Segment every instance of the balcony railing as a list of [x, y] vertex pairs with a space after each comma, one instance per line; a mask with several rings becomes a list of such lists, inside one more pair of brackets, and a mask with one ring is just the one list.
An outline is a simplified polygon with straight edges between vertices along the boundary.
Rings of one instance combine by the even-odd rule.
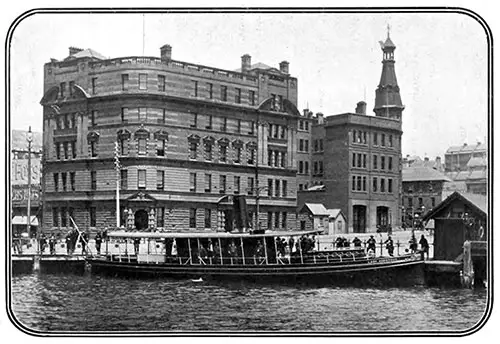
[[208, 73], [219, 77], [236, 79], [250, 81], [248, 82], [256, 83], [257, 79], [256, 77], [236, 72], [214, 68], [206, 66], [178, 61], [174, 60], [162, 61], [161, 58], [153, 57], [124, 57], [99, 61], [97, 61], [88, 63], [90, 68], [95, 69], [112, 66], [117, 66], [127, 64], [163, 65], [164, 65], [189, 71], [196, 71], [202, 73]]
[[69, 136], [76, 135], [77, 133], [77, 128], [75, 127], [73, 128], [55, 129], [54, 130], [53, 135], [56, 136]]

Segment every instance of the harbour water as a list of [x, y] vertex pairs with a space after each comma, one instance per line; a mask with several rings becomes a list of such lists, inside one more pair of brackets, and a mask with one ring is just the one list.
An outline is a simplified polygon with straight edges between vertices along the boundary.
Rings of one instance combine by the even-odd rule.
[[295, 285], [259, 284], [247, 282], [223, 282], [161, 279], [139, 280], [87, 275], [61, 274], [28, 274], [12, 276], [11, 309], [18, 322], [30, 330], [57, 333], [96, 332], [101, 331], [120, 333], [120, 331], [145, 332], [149, 331], [170, 333], [181, 332], [240, 332], [244, 333], [265, 332], [321, 333], [406, 332], [461, 332], [473, 328], [485, 314], [488, 295], [486, 290], [428, 288], [424, 287], [375, 289]]

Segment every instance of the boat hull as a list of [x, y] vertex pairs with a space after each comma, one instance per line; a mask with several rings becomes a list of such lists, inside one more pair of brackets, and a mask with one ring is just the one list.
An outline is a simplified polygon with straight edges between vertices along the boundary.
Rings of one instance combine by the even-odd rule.
[[259, 281], [297, 282], [310, 283], [322, 283], [338, 285], [368, 285], [391, 286], [404, 286], [423, 285], [425, 282], [424, 278], [423, 261], [415, 259], [388, 260], [368, 260], [346, 264], [288, 264], [280, 265], [276, 264], [262, 265], [202, 265], [158, 264], [121, 261], [123, 262], [91, 258], [87, 260], [91, 266], [92, 273], [116, 276], [157, 278], [162, 277], [185, 278], [222, 279], [229, 279]]

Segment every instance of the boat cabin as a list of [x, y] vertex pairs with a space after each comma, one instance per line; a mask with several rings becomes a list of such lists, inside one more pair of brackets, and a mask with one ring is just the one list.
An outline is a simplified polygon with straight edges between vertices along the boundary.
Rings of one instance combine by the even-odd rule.
[[106, 257], [110, 260], [121, 260], [163, 264], [176, 264], [189, 265], [193, 264], [210, 265], [256, 265], [304, 263], [309, 261], [314, 262], [321, 260], [329, 261], [361, 258], [366, 256], [364, 249], [360, 248], [345, 248], [338, 250], [317, 252], [315, 242], [319, 231], [279, 232], [275, 231], [256, 234], [249, 232], [184, 232], [168, 233], [115, 231], [107, 234], [105, 243]]

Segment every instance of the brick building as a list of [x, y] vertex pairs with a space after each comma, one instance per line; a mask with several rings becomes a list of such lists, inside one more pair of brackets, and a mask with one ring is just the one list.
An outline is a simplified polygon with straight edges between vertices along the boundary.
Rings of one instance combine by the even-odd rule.
[[315, 137], [312, 131], [313, 123], [316, 121], [313, 117], [313, 113], [306, 108], [298, 121], [297, 136], [297, 150], [296, 154], [297, 164], [297, 187], [299, 191], [307, 189], [311, 186], [311, 172], [312, 167], [311, 163], [312, 151], [312, 137]]
[[[69, 56], [60, 62], [54, 59], [44, 65], [43, 126], [44, 130], [45, 206], [43, 229], [64, 230], [72, 226], [69, 216], [83, 229], [97, 230], [116, 226], [116, 184], [119, 180], [120, 225], [142, 230], [153, 227], [168, 230], [232, 229], [231, 195], [247, 195], [248, 211], [255, 221], [257, 190], [261, 190], [259, 220], [263, 229], [296, 229], [296, 153], [297, 120], [301, 113], [297, 109], [297, 79], [289, 75], [289, 63], [283, 60], [276, 69], [260, 63], [252, 65], [250, 55], [241, 56], [241, 70], [231, 71], [173, 60], [171, 46], [160, 47], [160, 57], [128, 57], [107, 59], [90, 49], [70, 48]], [[119, 158], [119, 168], [115, 169], [115, 150]]]
[[347, 215], [349, 232], [375, 232], [378, 226], [383, 228], [401, 226], [400, 207], [401, 181], [401, 126], [403, 106], [401, 100], [394, 67], [394, 54], [395, 46], [388, 35], [386, 41], [382, 43], [383, 59], [383, 67], [380, 82], [376, 92], [374, 112], [376, 116], [367, 116], [366, 111], [366, 102], [358, 102], [355, 112], [331, 116], [324, 118], [322, 114], [317, 115], [317, 123], [313, 125], [313, 143], [312, 172], [313, 180], [316, 185], [306, 191], [299, 192], [299, 208], [305, 203], [321, 203], [327, 208], [337, 208]]
[[403, 167], [402, 178], [403, 183], [402, 206], [402, 221], [407, 227], [411, 227], [413, 219], [424, 216], [428, 211], [431, 211], [446, 198], [447, 195], [444, 189], [444, 184], [452, 181], [443, 173], [437, 170], [422, 164], [416, 164], [411, 166]]

